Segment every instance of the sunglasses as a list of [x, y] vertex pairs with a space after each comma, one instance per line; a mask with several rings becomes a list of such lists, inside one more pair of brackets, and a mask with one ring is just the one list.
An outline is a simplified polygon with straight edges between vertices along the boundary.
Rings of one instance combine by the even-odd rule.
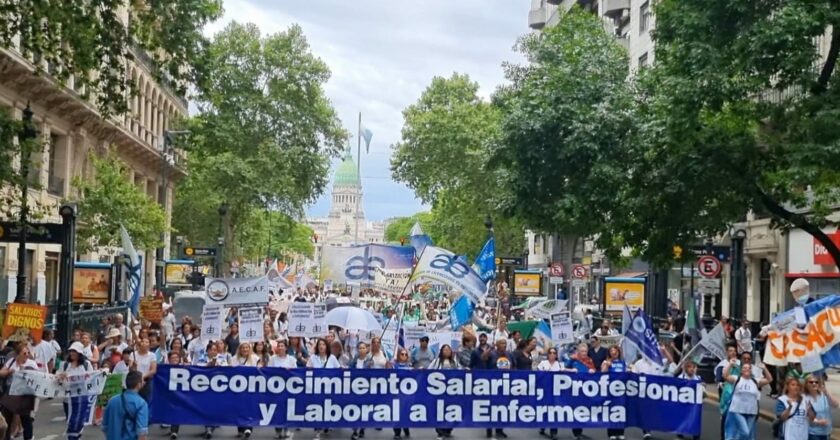
[[808, 384], [819, 384], [819, 382], [817, 381], [807, 381]]

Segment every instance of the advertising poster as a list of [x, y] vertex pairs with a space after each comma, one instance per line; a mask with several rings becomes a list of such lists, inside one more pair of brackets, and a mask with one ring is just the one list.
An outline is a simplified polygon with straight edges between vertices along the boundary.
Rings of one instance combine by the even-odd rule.
[[194, 262], [191, 260], [171, 260], [165, 262], [165, 285], [191, 285], [187, 278], [192, 273], [194, 266]]
[[78, 304], [105, 304], [109, 302], [111, 289], [111, 265], [103, 263], [77, 263], [74, 268], [73, 295], [72, 302]]
[[625, 305], [632, 310], [643, 308], [644, 304], [645, 280], [634, 278], [605, 278], [605, 302], [607, 311], [622, 311]]
[[514, 295], [519, 296], [537, 296], [541, 295], [541, 289], [542, 273], [538, 271], [514, 271]]
[[139, 305], [140, 316], [151, 323], [160, 324], [163, 318], [163, 299], [150, 296], [141, 298]]

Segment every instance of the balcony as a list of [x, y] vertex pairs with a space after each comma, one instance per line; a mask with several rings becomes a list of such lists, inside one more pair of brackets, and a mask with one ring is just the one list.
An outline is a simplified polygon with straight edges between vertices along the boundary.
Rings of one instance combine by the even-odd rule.
[[604, 13], [603, 11], [604, 16], [615, 19], [620, 18], [625, 11], [630, 9], [630, 0], [604, 0]]
[[546, 25], [547, 15], [547, 8], [544, 7], [539, 9], [529, 11], [529, 27], [537, 30], [541, 29]]

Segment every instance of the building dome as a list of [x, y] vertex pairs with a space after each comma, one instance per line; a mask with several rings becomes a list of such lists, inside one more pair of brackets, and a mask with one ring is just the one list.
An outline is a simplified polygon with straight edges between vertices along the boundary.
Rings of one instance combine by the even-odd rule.
[[334, 182], [334, 186], [360, 186], [360, 181], [357, 167], [349, 148], [348, 148], [345, 153], [344, 159], [338, 167], [335, 173]]

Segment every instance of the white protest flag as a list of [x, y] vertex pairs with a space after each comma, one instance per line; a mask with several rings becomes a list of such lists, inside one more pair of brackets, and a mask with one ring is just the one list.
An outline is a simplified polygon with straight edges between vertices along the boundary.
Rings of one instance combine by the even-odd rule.
[[239, 309], [239, 337], [241, 342], [256, 342], [264, 340], [264, 331], [262, 315], [262, 309], [258, 308], [251, 308], [247, 309]]
[[722, 324], [718, 323], [715, 327], [704, 336], [697, 345], [701, 345], [712, 354], [721, 360], [726, 359], [726, 335]]
[[107, 375], [105, 371], [99, 370], [93, 370], [84, 373], [67, 375], [66, 379], [60, 382], [55, 375], [35, 370], [19, 370], [14, 372], [10, 386], [9, 395], [17, 396], [30, 395], [42, 398], [53, 398], [97, 395], [101, 394], [104, 388]]
[[426, 246], [409, 281], [410, 284], [420, 280], [429, 280], [441, 283], [456, 291], [460, 291], [469, 296], [474, 303], [479, 303], [481, 298], [488, 292], [486, 284], [479, 275], [475, 273], [463, 259], [448, 250], [432, 246]]
[[222, 338], [223, 320], [223, 306], [215, 304], [205, 304], [203, 308], [201, 326], [201, 335], [200, 335], [202, 343], [206, 343], [223, 339]]
[[551, 319], [551, 316], [564, 311], [568, 312], [567, 308], [568, 304], [568, 300], [545, 300], [543, 301], [538, 301], [527, 309], [526, 314], [531, 315], [535, 320]]

